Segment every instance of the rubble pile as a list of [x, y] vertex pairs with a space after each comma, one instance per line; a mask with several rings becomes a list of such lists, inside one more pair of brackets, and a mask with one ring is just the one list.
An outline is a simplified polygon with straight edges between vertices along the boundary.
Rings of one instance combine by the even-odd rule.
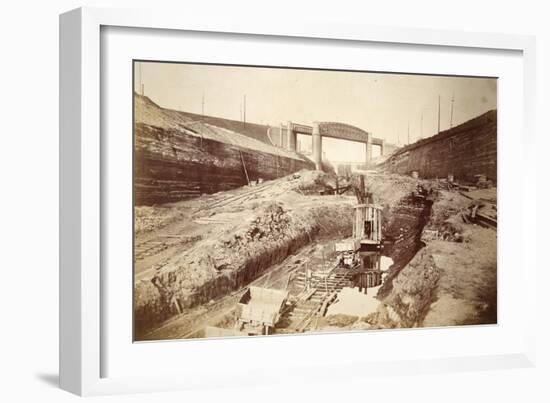
[[[203, 232], [196, 242], [187, 244], [173, 253], [165, 252], [167, 256], [156, 264], [154, 269], [148, 269], [136, 277], [135, 308], [137, 332], [142, 332], [180, 312], [228, 294], [248, 284], [274, 265], [281, 262], [317, 237], [336, 237], [349, 236], [352, 226], [351, 222], [353, 199], [349, 197], [339, 197], [305, 196], [296, 189], [300, 186], [313, 183], [319, 175], [301, 172], [281, 179], [229, 194], [221, 193], [202, 200], [203, 205], [210, 203], [212, 209], [194, 206], [196, 213], [189, 211], [190, 202], [176, 204], [174, 208], [185, 214], [186, 228], [192, 224]], [[238, 209], [245, 204], [255, 208]]]
[[378, 294], [382, 302], [378, 312], [367, 319], [374, 328], [417, 327], [490, 323], [496, 323], [496, 238], [494, 230], [463, 220], [463, 215], [471, 212], [472, 199], [454, 191], [440, 190], [436, 194], [430, 213], [421, 235], [423, 246], [405, 266], [388, 276], [388, 281], [384, 285], [384, 292]]
[[[343, 180], [323, 172], [301, 171], [282, 178], [173, 204], [143, 209], [136, 213], [136, 220], [140, 221], [137, 239], [151, 239], [158, 243], [157, 233], [165, 237], [168, 246], [149, 258], [136, 261], [135, 306], [137, 339], [152, 329], [159, 329], [160, 323], [181, 313], [174, 321], [194, 323], [190, 312], [216, 312], [213, 307], [226, 297], [230, 298], [255, 281], [273, 277], [271, 283], [280, 283], [285, 288], [291, 280], [285, 268], [276, 279], [271, 270], [311, 246], [315, 251], [319, 243], [351, 237], [355, 196], [352, 191], [341, 194], [321, 192], [331, 186], [341, 188]], [[318, 329], [372, 329], [474, 323], [493, 323], [496, 306], [496, 237], [487, 231], [494, 231], [463, 220], [463, 214], [471, 214], [472, 199], [464, 196], [459, 191], [434, 188], [434, 182], [418, 180], [404, 175], [367, 175], [366, 189], [374, 194], [374, 202], [384, 208], [383, 231], [388, 243], [384, 249], [394, 262], [386, 274], [386, 278], [377, 295], [380, 302], [377, 311], [365, 317], [321, 319]], [[324, 262], [331, 254], [319, 253], [318, 260]], [[292, 266], [303, 264], [303, 257], [293, 262]], [[309, 259], [317, 259], [310, 253]]]
[[269, 241], [278, 241], [284, 236], [285, 231], [289, 229], [291, 220], [287, 213], [280, 204], [273, 203], [264, 208], [264, 213], [252, 220], [251, 224], [247, 228], [243, 229], [244, 232], [230, 234], [229, 238], [221, 241], [225, 247], [229, 248], [236, 252], [244, 252], [248, 251], [252, 242]]

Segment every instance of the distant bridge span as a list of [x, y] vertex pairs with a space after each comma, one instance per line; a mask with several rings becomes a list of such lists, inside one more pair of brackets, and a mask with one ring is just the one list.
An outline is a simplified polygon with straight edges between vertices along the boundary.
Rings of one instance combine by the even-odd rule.
[[[328, 137], [364, 143], [366, 148], [366, 164], [368, 165], [372, 158], [372, 145], [380, 146], [381, 150], [381, 155], [384, 155], [385, 147], [385, 140], [373, 137], [371, 133], [354, 126], [348, 124], [337, 122], [314, 122], [312, 126], [293, 123], [288, 121], [286, 127], [281, 124], [280, 129], [280, 139], [279, 144], [285, 144], [288, 150], [296, 151], [297, 137], [298, 133], [312, 136], [312, 147], [313, 159], [318, 170], [321, 170], [322, 152], [322, 137]], [[283, 140], [286, 134], [286, 141]]]

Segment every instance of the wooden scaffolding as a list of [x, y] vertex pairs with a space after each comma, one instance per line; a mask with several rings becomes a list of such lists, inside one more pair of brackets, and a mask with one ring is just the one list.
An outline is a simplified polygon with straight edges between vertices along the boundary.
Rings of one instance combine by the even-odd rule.
[[355, 218], [353, 228], [353, 237], [361, 243], [361, 245], [366, 245], [368, 249], [380, 249], [380, 245], [382, 244], [382, 207], [374, 204], [360, 204], [355, 207]]

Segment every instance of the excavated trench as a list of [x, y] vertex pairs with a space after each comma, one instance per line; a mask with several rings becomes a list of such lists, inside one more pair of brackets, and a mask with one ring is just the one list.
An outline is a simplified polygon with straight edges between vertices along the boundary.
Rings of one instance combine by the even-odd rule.
[[181, 287], [184, 282], [180, 271], [168, 271], [155, 277], [152, 281], [142, 282], [136, 290], [135, 329], [138, 340], [162, 322], [191, 309], [212, 302], [248, 285], [267, 271], [307, 245], [320, 239], [335, 238], [344, 238], [351, 235], [351, 225], [352, 209], [350, 203], [342, 203], [316, 207], [306, 210], [288, 210], [277, 204], [268, 205], [262, 215], [243, 230], [233, 233], [220, 241], [200, 245], [199, 250], [186, 265], [193, 264], [201, 270], [215, 270], [216, 272], [210, 279], [191, 289]]
[[[163, 277], [159, 277], [157, 284], [150, 283], [144, 285], [148, 290], [149, 295], [158, 295], [141, 305], [137, 304], [135, 328], [138, 341], [165, 320], [178, 316], [181, 312], [191, 311], [210, 304], [244, 287], [308, 245], [312, 245], [322, 240], [337, 240], [351, 236], [353, 211], [350, 204], [339, 204], [303, 211], [297, 209], [289, 214], [285, 209], [276, 209], [278, 213], [269, 212], [268, 225], [250, 226], [244, 238], [242, 233], [233, 235], [224, 242], [217, 259], [209, 258], [219, 274], [198, 287], [184, 293], [179, 292], [181, 280], [173, 273], [168, 273]], [[383, 233], [386, 240], [383, 254], [391, 258], [393, 262], [378, 293], [377, 298], [382, 300], [392, 292], [393, 280], [418, 252], [423, 246], [421, 239], [423, 229], [430, 217], [432, 201], [408, 195], [392, 206], [385, 209], [383, 221]], [[235, 260], [229, 254], [239, 256]]]
[[[423, 250], [422, 236], [424, 228], [430, 220], [433, 202], [429, 199], [419, 198], [412, 195], [401, 199], [392, 208], [385, 211], [383, 229], [385, 241], [383, 250], [379, 256], [382, 273], [382, 282], [379, 286], [375, 281], [365, 289], [365, 282], [359, 282], [355, 278], [351, 286], [345, 288], [339, 293], [334, 306], [330, 306], [325, 317], [318, 321], [310, 331], [317, 331], [353, 329], [357, 330], [400, 327], [412, 327], [425, 312], [414, 312], [412, 321], [407, 315], [414, 310], [403, 304], [405, 300], [415, 306], [427, 307], [424, 301], [429, 300], [435, 284], [432, 277], [426, 275], [425, 267], [419, 267], [415, 277], [421, 278], [420, 291], [413, 296], [407, 295], [409, 288], [404, 292], [401, 282], [405, 276], [399, 276]], [[366, 252], [368, 256], [374, 252]], [[361, 273], [362, 278], [367, 277]]]
[[393, 280], [418, 252], [424, 245], [421, 239], [423, 230], [430, 218], [432, 203], [431, 199], [417, 198], [413, 195], [409, 195], [401, 200], [389, 213], [383, 228], [384, 237], [386, 241], [384, 247], [384, 255], [390, 257], [394, 262], [390, 268], [383, 284], [378, 293], [378, 298], [383, 298], [387, 296], [392, 288]]

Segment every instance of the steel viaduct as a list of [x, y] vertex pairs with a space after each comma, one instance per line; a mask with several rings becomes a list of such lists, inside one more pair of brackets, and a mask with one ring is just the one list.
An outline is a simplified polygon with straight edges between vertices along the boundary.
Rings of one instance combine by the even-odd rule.
[[312, 126], [298, 124], [288, 121], [286, 126], [280, 125], [278, 144], [289, 150], [296, 151], [297, 139], [298, 134], [312, 135], [312, 149], [313, 159], [317, 170], [321, 170], [322, 155], [322, 137], [328, 137], [364, 143], [366, 151], [366, 164], [368, 165], [372, 158], [372, 149], [373, 145], [381, 147], [381, 155], [385, 155], [385, 140], [373, 137], [371, 133], [351, 125], [337, 122], [314, 122]]

